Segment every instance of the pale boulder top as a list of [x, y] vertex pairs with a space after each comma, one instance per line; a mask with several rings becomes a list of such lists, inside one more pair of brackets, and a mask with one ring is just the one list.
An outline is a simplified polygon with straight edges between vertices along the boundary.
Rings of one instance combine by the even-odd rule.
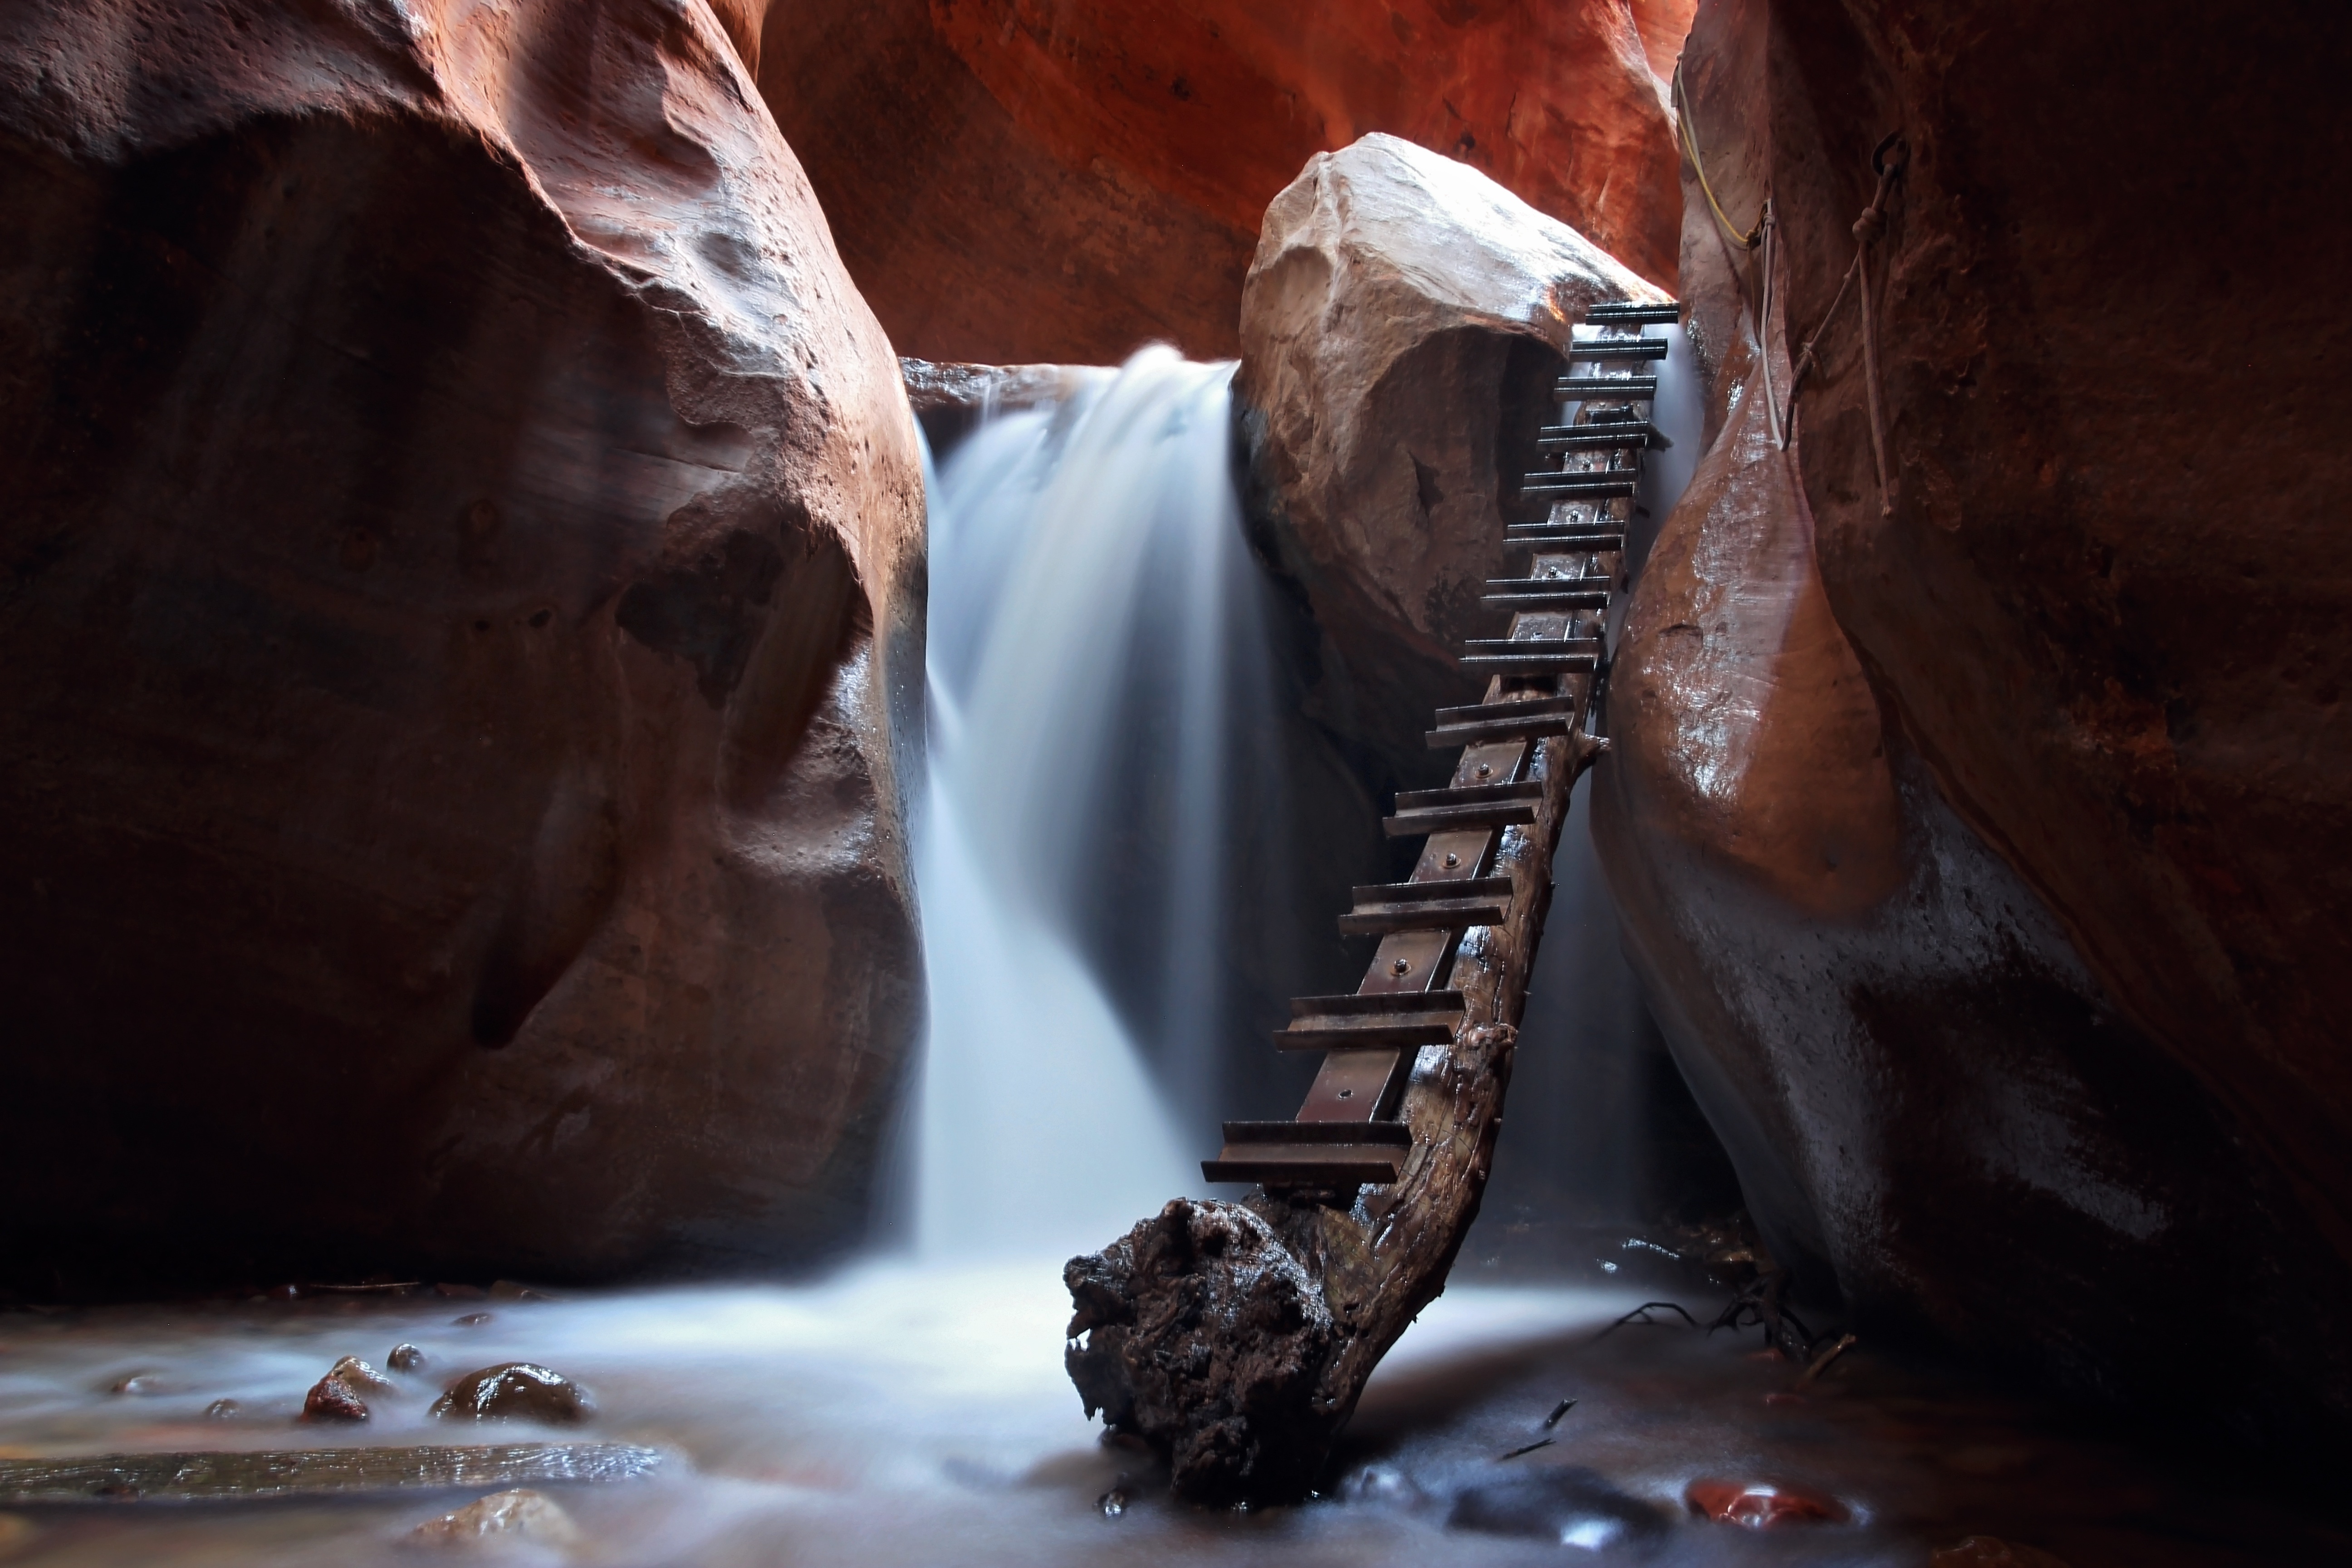
[[1582, 301], [1597, 298], [1665, 302], [1668, 297], [1571, 227], [1542, 214], [1477, 169], [1394, 135], [1374, 132], [1335, 153], [1318, 153], [1269, 205], [1251, 270], [1253, 279], [1297, 248], [1318, 250], [1339, 268], [1388, 273], [1411, 291], [1465, 312], [1531, 326], [1555, 343], [1564, 344]]

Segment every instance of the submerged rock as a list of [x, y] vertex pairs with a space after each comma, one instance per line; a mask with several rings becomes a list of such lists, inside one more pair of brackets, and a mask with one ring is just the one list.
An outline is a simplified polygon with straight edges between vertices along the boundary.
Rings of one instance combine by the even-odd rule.
[[1531, 1538], [1592, 1551], [1663, 1535], [1667, 1524], [1656, 1509], [1617, 1489], [1596, 1472], [1583, 1468], [1539, 1468], [1500, 1480], [1472, 1486], [1458, 1494], [1447, 1518], [1448, 1526], [1486, 1533]]
[[478, 1370], [458, 1379], [431, 1407], [430, 1415], [440, 1418], [516, 1419], [562, 1425], [581, 1423], [594, 1414], [593, 1399], [584, 1388], [556, 1372], [531, 1363], [512, 1363]]
[[516, 1542], [562, 1551], [583, 1544], [585, 1537], [569, 1515], [546, 1495], [530, 1489], [517, 1489], [487, 1496], [466, 1507], [418, 1525], [406, 1538], [411, 1544], [446, 1550], [471, 1548]]
[[389, 1366], [394, 1371], [405, 1373], [421, 1370], [428, 1364], [428, 1359], [417, 1345], [404, 1342], [394, 1347], [387, 1358]]
[[1685, 1490], [1685, 1503], [1693, 1514], [1725, 1523], [1759, 1531], [1809, 1522], [1841, 1522], [1851, 1517], [1848, 1510], [1832, 1498], [1801, 1489], [1765, 1483], [1751, 1483], [1704, 1479], [1692, 1482]]

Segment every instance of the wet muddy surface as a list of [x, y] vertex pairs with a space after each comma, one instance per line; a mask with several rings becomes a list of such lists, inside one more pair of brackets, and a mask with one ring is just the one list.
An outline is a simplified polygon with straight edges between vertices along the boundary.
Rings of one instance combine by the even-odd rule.
[[[1280, 1563], [1285, 1565], [1572, 1563], [1901, 1564], [1908, 1568], [2019, 1568], [2309, 1563], [2352, 1561], [2352, 1531], [2324, 1514], [2326, 1498], [2169, 1441], [1983, 1391], [1855, 1346], [1810, 1386], [1757, 1340], [1661, 1325], [1601, 1331], [1642, 1296], [1536, 1286], [1462, 1285], [1426, 1313], [1376, 1377], [1322, 1498], [1300, 1507], [1210, 1514], [1169, 1502], [1144, 1457], [1097, 1440], [1059, 1364], [1067, 1305], [1051, 1259], [1023, 1267], [865, 1268], [823, 1287], [700, 1289], [551, 1300], [324, 1298], [188, 1308], [0, 1313], [0, 1458], [444, 1444], [630, 1443], [662, 1452], [649, 1476], [600, 1484], [533, 1482], [548, 1507], [486, 1484], [316, 1500], [92, 1503], [12, 1508], [0, 1514], [0, 1557], [13, 1564], [415, 1563], [454, 1555], [581, 1564]], [[590, 1405], [577, 1423], [435, 1417], [433, 1405], [466, 1374], [512, 1362], [550, 1369], [579, 1384]], [[346, 1355], [369, 1363], [365, 1420], [301, 1418], [310, 1393]]]

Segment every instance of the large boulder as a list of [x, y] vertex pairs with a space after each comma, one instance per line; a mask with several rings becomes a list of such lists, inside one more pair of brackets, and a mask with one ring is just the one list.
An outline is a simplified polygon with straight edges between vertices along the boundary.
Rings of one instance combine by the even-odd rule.
[[571, 1276], [811, 1258], [859, 1237], [872, 1210], [877, 1148], [919, 1023], [919, 962], [902, 827], [919, 734], [922, 500], [916, 435], [891, 349], [839, 263], [814, 198], [703, 0], [332, 7], [255, 1], [204, 7], [0, 5], [0, 468], [10, 500], [0, 521], [0, 969], [10, 994], [6, 1093], [0, 1096], [0, 1258], [28, 1290], [373, 1272]]
[[1582, 236], [1538, 212], [1470, 166], [1391, 136], [1373, 134], [1336, 153], [1318, 154], [1268, 207], [1242, 301], [1243, 359], [1236, 383], [1258, 513], [1275, 564], [1301, 587], [1323, 637], [1322, 678], [1310, 698], [1318, 718], [1394, 759], [1414, 756], [1433, 706], [1472, 700], [1455, 666], [1461, 638], [1475, 634], [1484, 579], [1502, 574], [1502, 526], [1522, 516], [1518, 477], [1535, 465], [1537, 427], [1555, 417], [1551, 390], [1574, 322], [1596, 301], [1665, 298]]
[[850, 269], [903, 352], [947, 361], [1115, 363], [1149, 340], [1167, 340], [1201, 359], [1234, 355], [1235, 314], [1261, 213], [1308, 157], [1382, 131], [1462, 159], [1620, 258], [1643, 278], [1670, 286], [1676, 263], [1675, 163], [1664, 89], [1692, 0], [1513, 0], [1469, 6], [1448, 0], [1352, 0], [1279, 7], [1213, 0], [1168, 6], [1019, 0], [727, 0], [746, 36], [758, 11], [760, 88], [825, 204]]
[[[2283, 1436], [2352, 1417], [2347, 1059], [2336, 1030], [2351, 797], [2334, 690], [2351, 658], [2326, 635], [2352, 574], [2325, 520], [2348, 459], [2319, 434], [2352, 416], [2352, 389], [2326, 369], [2350, 329], [2327, 311], [2321, 214], [2284, 193], [2326, 176], [2298, 106], [2325, 97], [2326, 48], [2268, 12], [2217, 57], [2185, 6], [2138, 20], [2144, 48], [2116, 52], [2096, 18], [1957, 0], [1866, 23], [1829, 4], [1727, 0], [1702, 5], [1685, 59], [1715, 195], [1738, 224], [1773, 196], [1781, 267], [1766, 346], [1785, 409], [1793, 356], [1838, 298], [1881, 137], [1899, 130], [1910, 153], [1870, 276], [1895, 486], [1882, 511], [1855, 295], [1830, 323], [1784, 453], [1771, 437], [1752, 317], [1762, 258], [1728, 245], [1696, 181], [1688, 184], [1682, 278], [1711, 389], [1711, 447], [1636, 588], [1612, 678], [1612, 753], [1596, 773], [1595, 830], [1659, 1016], [1776, 1252], [1877, 1332], [1922, 1332], [2089, 1393], [2226, 1415], [2239, 1429]], [[2193, 97], [2231, 127], [2219, 141], [2175, 108]], [[2268, 196], [2229, 174], [2255, 148]]]

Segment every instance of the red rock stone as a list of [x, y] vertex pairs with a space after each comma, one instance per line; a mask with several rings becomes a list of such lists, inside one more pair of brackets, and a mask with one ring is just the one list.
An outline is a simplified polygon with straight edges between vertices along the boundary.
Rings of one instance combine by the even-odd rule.
[[1676, 264], [1675, 161], [1661, 83], [1688, 18], [1690, 0], [1465, 5], [1436, 0], [1277, 7], [1205, 0], [1154, 7], [1007, 0], [829, 0], [770, 6], [758, 58], [761, 89], [825, 205], [849, 268], [904, 353], [956, 361], [1114, 363], [1153, 336], [1202, 357], [1233, 355], [1243, 276], [1264, 207], [1311, 155], [1382, 131], [1465, 160], [1655, 282], [1671, 287]]
[[330, 1373], [310, 1388], [304, 1402], [302, 1419], [309, 1421], [347, 1423], [361, 1423], [370, 1419], [371, 1413], [362, 1397], [344, 1380]]
[[915, 433], [889, 347], [835, 256], [817, 204], [709, 12], [643, 0], [502, 7], [165, 7], [104, 1], [0, 17], [0, 416], [1, 627], [0, 950], [10, 1001], [11, 1084], [0, 1105], [9, 1267], [71, 1279], [523, 1273], [548, 1279], [822, 1255], [863, 1234], [879, 1142], [919, 1019], [917, 939], [904, 848], [900, 741], [919, 724], [921, 500]]
[[1717, 1521], [1756, 1530], [1776, 1529], [1796, 1524], [1844, 1521], [1850, 1512], [1833, 1499], [1800, 1489], [1760, 1483], [1700, 1479], [1686, 1488], [1685, 1501], [1691, 1512]]
[[[2336, 446], [2295, 447], [2295, 433], [2351, 416], [2352, 388], [2313, 369], [2352, 329], [2310, 304], [2329, 295], [2313, 215], [2284, 199], [2217, 206], [2230, 154], [2161, 108], [2193, 83], [2287, 190], [2302, 156], [2290, 106], [2326, 88], [2272, 80], [2269, 48], [2315, 58], [2284, 34], [2238, 37], [2215, 62], [2185, 9], [2154, 22], [2163, 44], [2128, 55], [2044, 34], [2028, 12], [1995, 4], [1912, 5], [1864, 21], [1811, 3], [1720, 0], [1698, 12], [1685, 60], [1717, 196], [1742, 226], [1770, 191], [1782, 226], [1777, 388], [1850, 265], [1874, 143], [1899, 126], [1913, 148], [1875, 279], [1897, 504], [1880, 516], [1854, 300], [1827, 331], [1785, 455], [1769, 442], [1750, 318], [1761, 258], [1734, 250], [1689, 184], [1682, 283], [1711, 384], [1710, 451], [1656, 544], [1629, 607], [1609, 709], [1616, 748], [1595, 776], [1595, 833], [1654, 1006], [1776, 1255], [1870, 1320], [1944, 1339], [2103, 1395], [2216, 1408], [2277, 1436], [2352, 1418], [2352, 1364], [2307, 1349], [2344, 1339], [2352, 1090], [2329, 1033], [2341, 928], [2314, 915], [2346, 875], [2345, 737], [2315, 697], [2347, 655], [2318, 629], [2352, 579], [2315, 521], [2348, 460]], [[2217, 1332], [2242, 1350], [2227, 1369], [2182, 1365], [2181, 1336]], [[2174, 180], [2200, 218], [2147, 227]], [[2226, 276], [2229, 310], [2191, 308]], [[2042, 62], [2074, 58], [2063, 90]]]

